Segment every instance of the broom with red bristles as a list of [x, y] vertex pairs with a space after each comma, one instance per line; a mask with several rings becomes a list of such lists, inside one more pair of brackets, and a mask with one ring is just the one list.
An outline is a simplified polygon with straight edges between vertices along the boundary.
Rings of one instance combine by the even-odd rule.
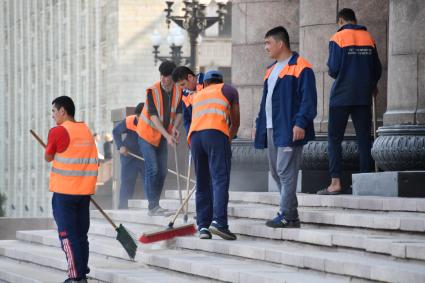
[[171, 239], [175, 237], [182, 236], [191, 235], [196, 233], [196, 229], [194, 224], [188, 224], [177, 226], [173, 226], [178, 216], [183, 209], [186, 204], [189, 200], [193, 193], [196, 189], [196, 185], [195, 185], [180, 206], [166, 228], [167, 229], [162, 229], [156, 230], [149, 232], [141, 234], [143, 235], [139, 239], [140, 242], [146, 244]]
[[[175, 221], [185, 206], [196, 189], [196, 182], [190, 178], [190, 175], [186, 177], [181, 175], [177, 172], [168, 169], [168, 171], [181, 177], [185, 179], [189, 182], [195, 183], [194, 187], [192, 189], [188, 194], [165, 229], [158, 229], [145, 233], [144, 232], [138, 240], [142, 243], [147, 244], [160, 241], [172, 239], [172, 238], [182, 236], [191, 235], [196, 233], [196, 229], [194, 224], [189, 224], [174, 226]], [[140, 160], [145, 161], [142, 157], [130, 152], [128, 152], [129, 155]]]

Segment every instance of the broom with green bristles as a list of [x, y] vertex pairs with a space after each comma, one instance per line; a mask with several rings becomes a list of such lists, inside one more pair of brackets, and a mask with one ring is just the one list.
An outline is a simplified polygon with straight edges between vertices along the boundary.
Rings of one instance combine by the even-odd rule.
[[[113, 227], [117, 234], [116, 238], [118, 241], [123, 247], [131, 259], [134, 260], [136, 254], [137, 248], [137, 243], [135, 237], [131, 235], [127, 229], [121, 224], [118, 227], [113, 221], [95, 201], [91, 196], [90, 200], [99, 211]], [[30, 132], [37, 141], [46, 149], [46, 145], [38, 135], [32, 130], [30, 130]]]

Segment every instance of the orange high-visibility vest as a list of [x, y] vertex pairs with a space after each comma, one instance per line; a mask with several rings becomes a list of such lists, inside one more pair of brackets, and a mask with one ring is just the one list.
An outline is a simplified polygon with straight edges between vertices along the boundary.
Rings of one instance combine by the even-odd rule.
[[[126, 124], [126, 128], [132, 131], [136, 132], [137, 126], [137, 115], [129, 115], [131, 116], [127, 116], [125, 120]], [[136, 121], [136, 126], [135, 123], [135, 119]]]
[[67, 131], [69, 135], [70, 141], [67, 149], [63, 152], [55, 154], [50, 175], [50, 184], [49, 182], [50, 191], [63, 194], [76, 195], [91, 195], [95, 193], [96, 184], [98, 172], [98, 154], [94, 139], [91, 132], [85, 123], [81, 122], [73, 122], [67, 121], [61, 124]]
[[192, 120], [188, 135], [188, 141], [190, 144], [190, 137], [193, 132], [211, 129], [219, 130], [228, 136], [230, 135], [229, 131], [230, 119], [230, 104], [226, 97], [222, 94], [223, 83], [211, 85], [193, 95], [192, 112]]
[[[161, 137], [161, 133], [157, 130], [155, 126], [151, 120], [151, 117], [148, 112], [149, 102], [146, 97], [145, 107], [143, 109], [139, 119], [136, 131], [140, 137], [146, 141], [154, 146], [158, 147], [160, 143]], [[163, 103], [160, 83], [159, 81], [145, 91], [148, 93], [150, 89], [152, 91], [153, 99], [154, 103], [159, 115], [159, 119], [162, 123], [164, 115]], [[178, 106], [181, 101], [181, 88], [174, 85], [172, 94], [171, 103], [170, 123], [169, 126], [168, 131], [171, 131], [176, 117], [176, 111]]]
[[197, 84], [196, 86], [196, 90], [191, 92], [187, 95], [186, 96], [182, 96], [182, 100], [184, 103], [187, 109], [190, 105], [191, 107], [192, 101], [192, 97], [195, 91], [196, 92], [197, 92], [203, 89], [203, 84]]

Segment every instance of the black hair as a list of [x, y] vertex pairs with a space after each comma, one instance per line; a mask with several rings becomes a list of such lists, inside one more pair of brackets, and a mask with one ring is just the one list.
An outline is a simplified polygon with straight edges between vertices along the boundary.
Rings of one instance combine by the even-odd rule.
[[290, 48], [290, 46], [289, 35], [286, 29], [282, 26], [278, 26], [278, 27], [273, 28], [270, 30], [265, 34], [265, 38], [269, 37], [273, 37], [276, 40], [282, 41], [286, 45], [289, 50]]
[[176, 68], [175, 68], [173, 72], [172, 73], [172, 78], [174, 82], [177, 82], [182, 80], [186, 80], [188, 78], [188, 74], [189, 75], [195, 76], [194, 72], [189, 68], [185, 66], [180, 66]]
[[223, 78], [220, 78], [216, 77], [218, 78], [213, 78], [206, 80], [204, 80], [205, 83], [212, 84], [218, 84], [223, 83]]
[[143, 109], [144, 105], [144, 103], [139, 103], [136, 107], [134, 112], [136, 115], [140, 115]]
[[166, 76], [170, 76], [176, 67], [176, 64], [174, 62], [170, 61], [164, 61], [160, 64], [159, 69], [159, 71], [161, 75]]
[[351, 22], [357, 22], [356, 15], [355, 17], [355, 13], [352, 9], [348, 8], [344, 8], [340, 10], [337, 15], [337, 21], [338, 23], [339, 19], [343, 19], [344, 21]]
[[52, 101], [52, 105], [58, 110], [63, 107], [66, 112], [69, 116], [74, 117], [75, 113], [75, 106], [73, 101], [70, 97], [66, 96], [61, 96], [56, 98]]

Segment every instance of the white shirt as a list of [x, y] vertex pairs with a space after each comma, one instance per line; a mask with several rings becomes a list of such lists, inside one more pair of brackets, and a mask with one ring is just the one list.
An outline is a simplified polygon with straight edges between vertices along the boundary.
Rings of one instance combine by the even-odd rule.
[[285, 60], [277, 62], [274, 67], [269, 77], [268, 76], [267, 85], [268, 91], [267, 93], [265, 109], [266, 113], [267, 128], [273, 128], [272, 113], [272, 96], [278, 77], [280, 73], [283, 69], [288, 63], [292, 57], [292, 55]]

